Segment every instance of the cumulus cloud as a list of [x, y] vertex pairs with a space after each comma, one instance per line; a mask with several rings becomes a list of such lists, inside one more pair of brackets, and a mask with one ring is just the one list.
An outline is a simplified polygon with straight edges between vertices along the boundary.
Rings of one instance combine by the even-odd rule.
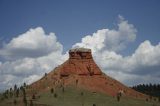
[[132, 24], [129, 24], [128, 21], [124, 20], [125, 19], [121, 16], [119, 16], [119, 20], [118, 27], [117, 31], [116, 29], [103, 29], [99, 30], [95, 33], [91, 34], [93, 35], [88, 35], [82, 38], [82, 41], [80, 43], [76, 43], [76, 44], [72, 46], [75, 47], [85, 47], [90, 48], [95, 52], [103, 50], [114, 51], [119, 51], [124, 49], [128, 43], [133, 42], [136, 38], [136, 33], [137, 31]]
[[[159, 73], [160, 65], [160, 44], [158, 44], [154, 46], [149, 42], [151, 41], [143, 41], [136, 50], [131, 56], [127, 56], [123, 57], [123, 56], [113, 51], [109, 51], [99, 52], [93, 55], [98, 63], [106, 73], [121, 81], [127, 83], [125, 84], [131, 85], [137, 83], [146, 83], [151, 82], [158, 83], [160, 80], [159, 75], [160, 77], [160, 71]], [[134, 83], [132, 83], [133, 81]]]
[[34, 29], [31, 29], [25, 33], [18, 36], [19, 37], [14, 38], [8, 43], [3, 45], [3, 47], [0, 51], [0, 55], [1, 55], [6, 59], [18, 59], [26, 57], [39, 57], [47, 55], [52, 52], [55, 51], [61, 51], [63, 50], [63, 46], [58, 42], [57, 43], [57, 39], [54, 33], [49, 33], [48, 35], [44, 32], [43, 28], [39, 27], [38, 27]]

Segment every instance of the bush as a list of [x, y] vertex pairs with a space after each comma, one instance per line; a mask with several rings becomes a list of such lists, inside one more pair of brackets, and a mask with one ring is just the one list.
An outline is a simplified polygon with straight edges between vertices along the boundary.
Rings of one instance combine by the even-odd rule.
[[93, 104], [93, 106], [96, 106], [96, 104]]
[[148, 102], [148, 98], [146, 98], [147, 103]]
[[85, 95], [83, 94], [85, 93], [81, 92], [81, 96]]
[[64, 87], [62, 87], [62, 91], [64, 94], [65, 89], [64, 91]]
[[35, 95], [33, 93], [32, 98], [32, 99], [36, 99]]
[[117, 101], [119, 102], [121, 97], [120, 93], [117, 93]]
[[54, 93], [54, 89], [52, 87], [51, 89], [51, 93]]
[[13, 102], [14, 104], [15, 106], [17, 104], [17, 100], [15, 98]]
[[55, 93], [54, 96], [56, 98], [59, 96]]

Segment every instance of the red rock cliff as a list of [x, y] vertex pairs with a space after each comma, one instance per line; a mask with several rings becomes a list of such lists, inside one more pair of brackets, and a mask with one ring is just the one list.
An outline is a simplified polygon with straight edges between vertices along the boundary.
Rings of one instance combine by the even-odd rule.
[[78, 48], [76, 49], [71, 49], [69, 52], [69, 58], [64, 64], [60, 72], [60, 73], [62, 77], [65, 76], [69, 76], [70, 74], [83, 75], [89, 76], [96, 75], [101, 75], [102, 73], [98, 66], [97, 65], [94, 61], [92, 57], [91, 50], [92, 49]]

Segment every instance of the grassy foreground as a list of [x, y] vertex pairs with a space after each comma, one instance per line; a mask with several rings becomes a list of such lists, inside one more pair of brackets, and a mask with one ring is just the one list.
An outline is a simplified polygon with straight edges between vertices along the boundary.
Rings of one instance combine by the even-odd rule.
[[[118, 102], [116, 97], [113, 97], [98, 93], [85, 91], [83, 90], [78, 90], [71, 88], [65, 88], [64, 91], [64, 93], [62, 89], [58, 89], [53, 92], [55, 93], [48, 92], [42, 93], [38, 95], [40, 96], [35, 98], [37, 99], [33, 100], [33, 106], [160, 106], [160, 103], [157, 101], [148, 101], [148, 102], [143, 100], [139, 100], [131, 98], [128, 98], [124, 96], [121, 98], [119, 102]], [[24, 105], [22, 101], [22, 97], [16, 98], [17, 103], [16, 104], [16, 105], [13, 102], [15, 98], [14, 96], [13, 98], [5, 99], [7, 100], [0, 101], [0, 106], [25, 106]], [[28, 96], [27, 106], [31, 106], [30, 103], [29, 98]]]

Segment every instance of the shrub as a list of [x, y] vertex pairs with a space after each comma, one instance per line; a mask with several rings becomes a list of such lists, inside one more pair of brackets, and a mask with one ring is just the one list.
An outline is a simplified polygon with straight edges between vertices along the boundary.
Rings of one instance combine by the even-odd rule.
[[148, 102], [148, 98], [146, 98], [147, 103]]
[[85, 95], [83, 94], [85, 93], [81, 92], [81, 96]]
[[96, 104], [93, 104], [93, 106], [96, 106]]
[[120, 97], [121, 97], [120, 93], [117, 93], [117, 101], [119, 102], [120, 101]]
[[54, 96], [56, 98], [59, 96], [55, 93]]
[[76, 86], [78, 83], [78, 79], [76, 79]]
[[17, 104], [17, 100], [15, 98], [13, 102], [14, 104], [15, 106]]
[[52, 87], [51, 89], [51, 93], [54, 93], [54, 89]]
[[64, 87], [62, 87], [62, 91], [64, 94], [65, 89], [64, 91]]
[[19, 88], [17, 88], [16, 93], [16, 97], [20, 96], [19, 95]]
[[35, 95], [33, 93], [32, 98], [32, 99], [36, 99]]

